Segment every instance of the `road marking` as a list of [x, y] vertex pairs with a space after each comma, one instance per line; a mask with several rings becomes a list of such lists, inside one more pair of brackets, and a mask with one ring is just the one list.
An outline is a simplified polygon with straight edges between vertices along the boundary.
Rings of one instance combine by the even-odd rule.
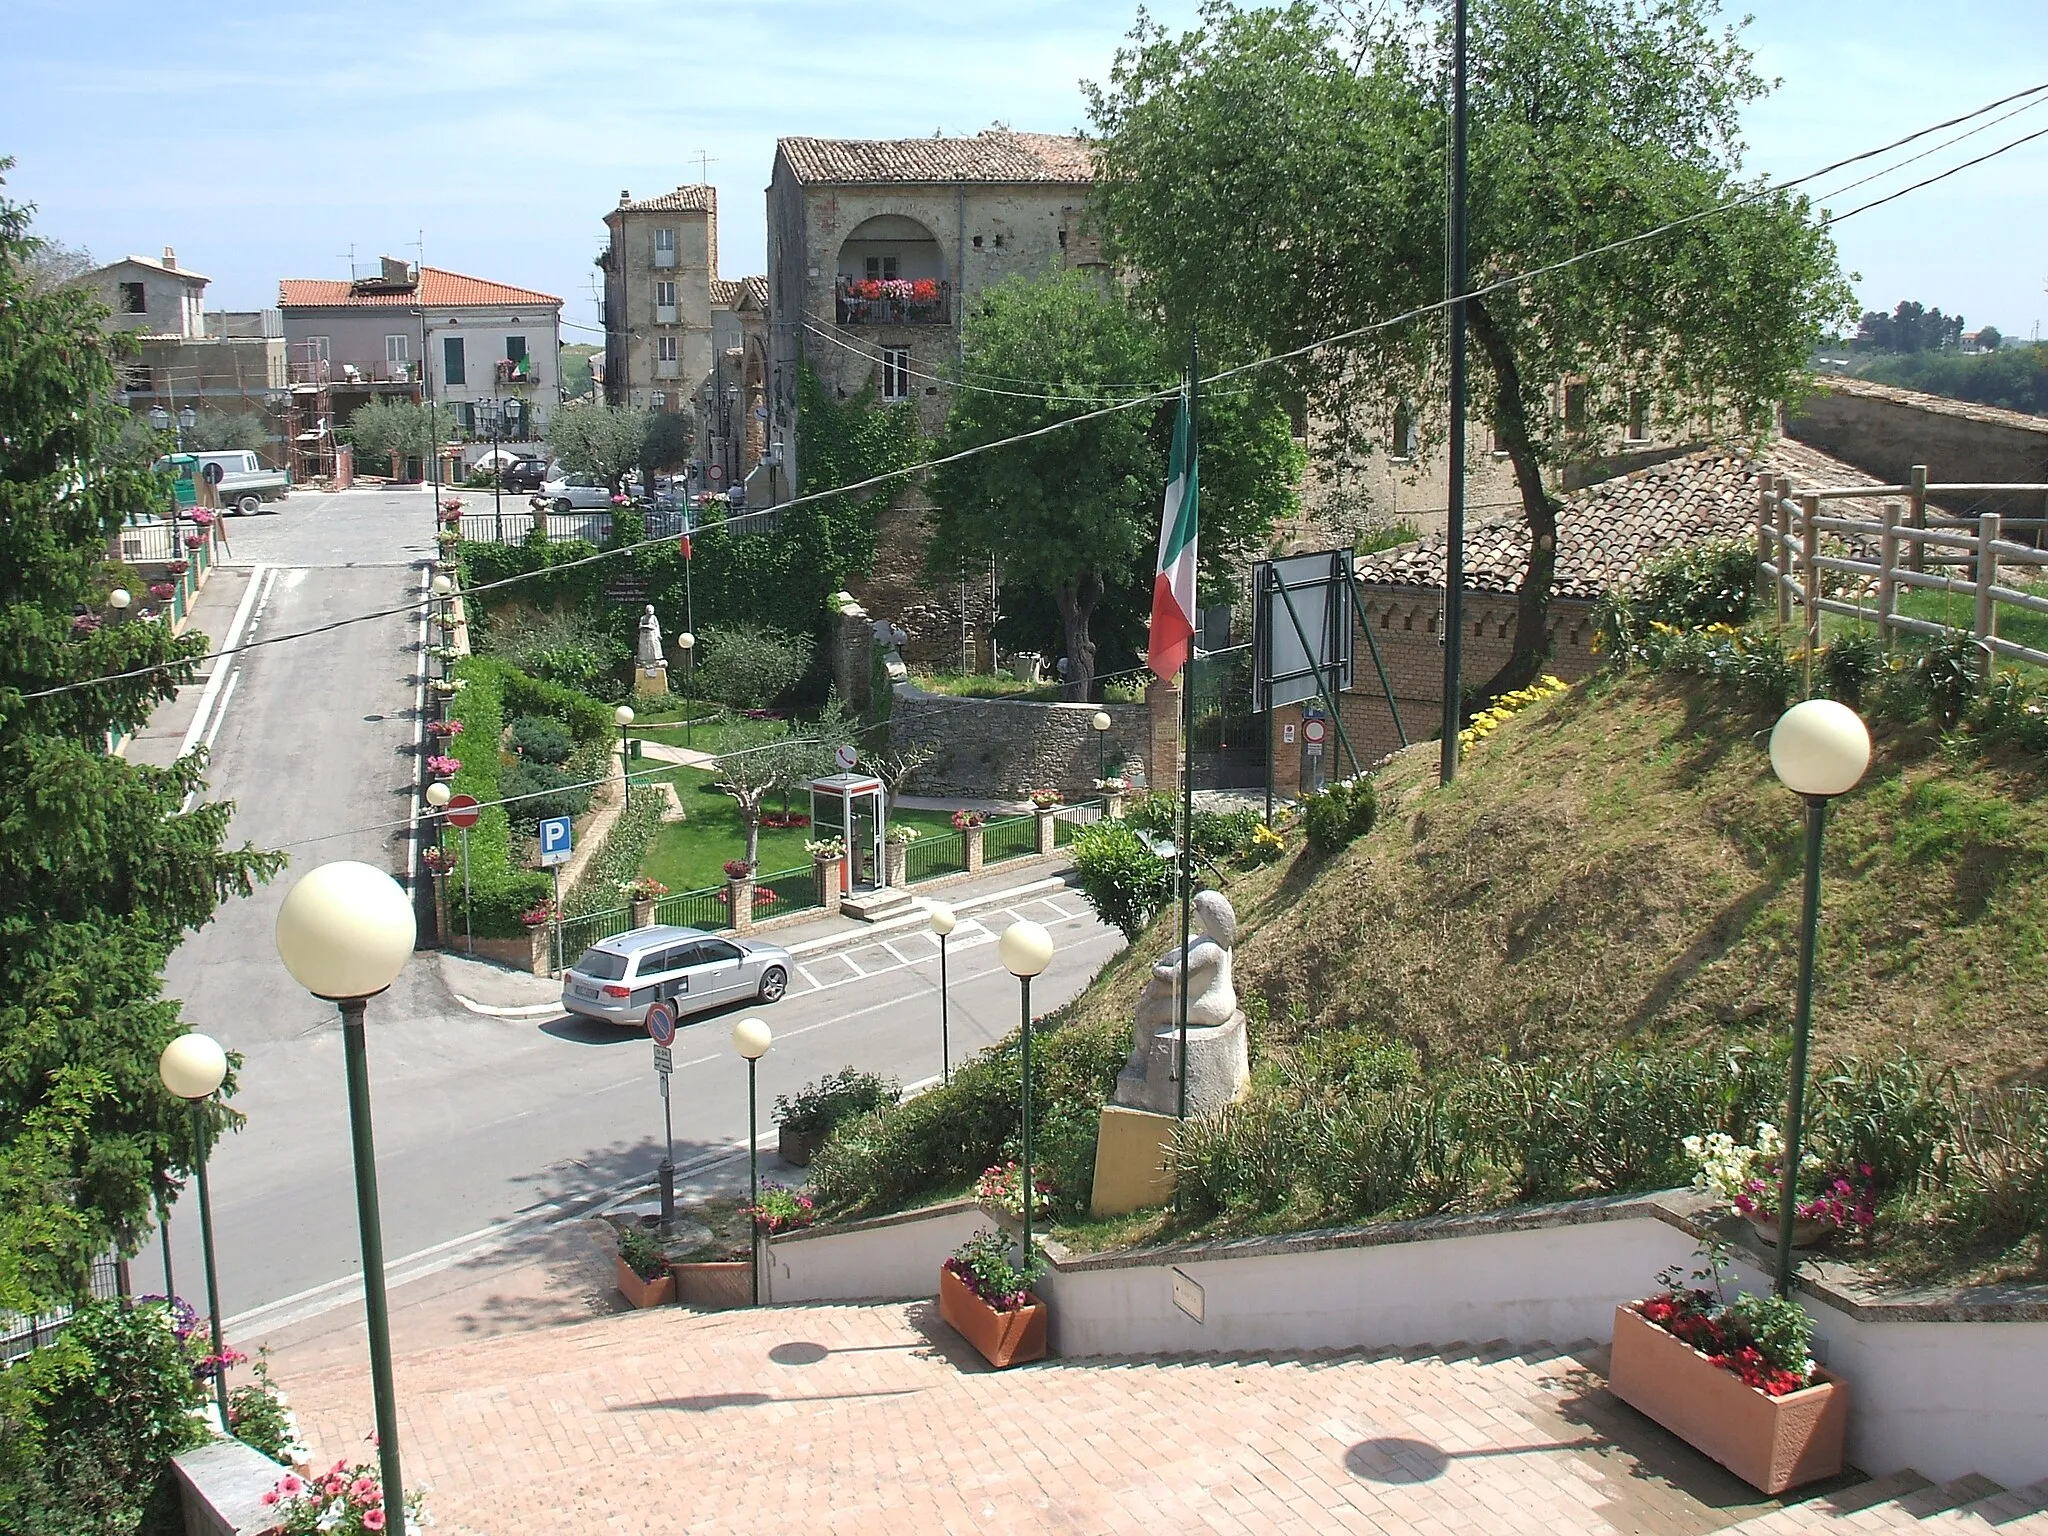
[[413, 746], [417, 767], [409, 801], [405, 874], [402, 882], [409, 892], [416, 890], [415, 879], [420, 857], [420, 819], [425, 777], [424, 727], [427, 710], [426, 699], [429, 634], [433, 611], [431, 565], [420, 571], [419, 665], [415, 683]]
[[[880, 947], [886, 950], [906, 967], [912, 963], [911, 959], [896, 948], [891, 941], [883, 941]], [[1021, 1195], [1020, 1197], [1020, 1211], [1021, 1207]]]
[[847, 965], [854, 973], [856, 978], [864, 978], [870, 973], [865, 970], [856, 962], [852, 958], [851, 952], [842, 952], [836, 957]]
[[822, 986], [817, 977], [804, 965], [796, 962], [795, 969], [809, 984], [812, 991], [820, 990]]
[[[225, 685], [227, 673], [233, 669], [234, 657], [215, 662], [193, 719], [180, 745], [177, 756], [183, 758], [202, 739], [217, 698]], [[265, 569], [258, 565], [244, 592], [220, 650], [227, 651], [234, 649], [254, 607]]]
[[229, 677], [226, 688], [222, 692], [214, 717], [203, 744], [210, 754], [225, 719], [228, 707], [242, 672], [238, 666]]

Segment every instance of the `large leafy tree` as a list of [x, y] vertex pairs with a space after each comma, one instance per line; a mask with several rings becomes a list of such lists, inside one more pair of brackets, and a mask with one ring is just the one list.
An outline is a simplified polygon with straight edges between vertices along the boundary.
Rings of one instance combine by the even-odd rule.
[[[114, 621], [105, 599], [121, 572], [106, 559], [110, 541], [127, 511], [164, 505], [168, 490], [140, 458], [115, 452], [124, 412], [114, 401], [116, 345], [100, 328], [105, 310], [84, 290], [38, 283], [27, 209], [0, 198], [0, 1308], [76, 1294], [93, 1251], [138, 1243], [158, 1193], [168, 1193], [192, 1159], [188, 1117], [155, 1078], [158, 1053], [182, 1029], [176, 1002], [160, 996], [159, 972], [173, 945], [210, 919], [221, 899], [248, 892], [282, 862], [248, 847], [225, 847], [233, 805], [218, 801], [180, 810], [202, 772], [196, 756], [164, 770], [133, 764], [106, 751], [109, 731], [136, 729], [191, 676], [206, 639], [146, 620]], [[216, 1135], [227, 1114], [217, 1110], [207, 1134]]]
[[[929, 488], [937, 520], [927, 565], [935, 579], [951, 578], [959, 562], [995, 555], [1006, 583], [1044, 593], [1059, 610], [1068, 662], [1066, 697], [1087, 699], [1097, 670], [1092, 623], [1103, 598], [1153, 559], [1176, 400], [1150, 400], [1103, 416], [1103, 407], [1173, 385], [1186, 346], [1112, 288], [1077, 270], [1032, 279], [1014, 278], [983, 293], [964, 325], [962, 376], [936, 454], [941, 457], [1073, 419], [1074, 427], [964, 459], [935, 471]], [[1200, 546], [1204, 571], [1212, 588], [1269, 534], [1274, 519], [1291, 508], [1300, 459], [1284, 414], [1253, 379], [1203, 397], [1199, 427], [1203, 488]], [[1000, 387], [976, 387], [979, 380], [1011, 380]]]
[[554, 412], [547, 431], [547, 442], [563, 465], [571, 471], [586, 473], [608, 485], [617, 494], [626, 475], [640, 464], [653, 415], [644, 409], [591, 402], [565, 405]]
[[[1494, 692], [1526, 683], [1541, 669], [1554, 564], [1560, 470], [1610, 452], [1640, 401], [1661, 423], [1729, 436], [1761, 431], [1800, 378], [1811, 347], [1848, 309], [1831, 242], [1802, 198], [1742, 178], [1738, 110], [1767, 91], [1736, 31], [1719, 29], [1713, 0], [1473, 0], [1470, 62], [1471, 286], [1475, 290], [1673, 222], [1691, 220], [1656, 238], [1486, 293], [1469, 303], [1478, 444], [1490, 426], [1513, 465], [1531, 545], [1511, 659], [1488, 685]], [[1198, 322], [1220, 356], [1249, 359], [1387, 321], [1443, 299], [1449, 39], [1442, 15], [1406, 6], [1248, 9], [1212, 0], [1196, 29], [1176, 34], [1142, 20], [1090, 102], [1098, 135], [1098, 213], [1112, 250], [1138, 274], [1139, 291], [1175, 324]], [[1446, 324], [1438, 313], [1314, 350], [1284, 366], [1298, 402], [1343, 435], [1383, 438], [1396, 401], [1412, 397], [1425, 441], [1441, 440]]]

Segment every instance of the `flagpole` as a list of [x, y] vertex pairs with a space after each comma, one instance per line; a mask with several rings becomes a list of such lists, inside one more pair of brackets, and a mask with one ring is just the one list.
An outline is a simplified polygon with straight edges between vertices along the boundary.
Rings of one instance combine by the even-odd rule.
[[[1177, 1120], [1184, 1121], [1187, 1115], [1188, 1043], [1191, 966], [1189, 962], [1193, 869], [1192, 822], [1192, 789], [1193, 669], [1199, 625], [1197, 621], [1182, 667], [1182, 721], [1183, 795], [1180, 856], [1180, 965], [1177, 990], [1178, 1002]], [[1198, 334], [1191, 325], [1188, 373], [1189, 461], [1187, 470], [1191, 483], [1199, 485], [1198, 419], [1199, 365]], [[1199, 619], [1199, 574], [1197, 566], [1195, 611], [1189, 618]]]

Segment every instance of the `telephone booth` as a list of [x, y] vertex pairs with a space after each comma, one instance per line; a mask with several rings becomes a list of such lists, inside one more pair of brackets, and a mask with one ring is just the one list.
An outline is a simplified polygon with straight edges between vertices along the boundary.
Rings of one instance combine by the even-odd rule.
[[843, 839], [848, 855], [841, 865], [841, 890], [844, 895], [856, 886], [880, 886], [883, 882], [883, 852], [886, 814], [884, 788], [879, 778], [844, 773], [813, 779], [809, 784], [813, 838], [821, 840], [836, 836]]

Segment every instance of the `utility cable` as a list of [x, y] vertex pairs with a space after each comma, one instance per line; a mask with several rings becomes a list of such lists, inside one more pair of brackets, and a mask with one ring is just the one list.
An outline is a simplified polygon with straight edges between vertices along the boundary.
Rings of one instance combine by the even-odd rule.
[[[1463, 295], [1428, 302], [1397, 315], [1219, 371], [1200, 380], [1204, 387], [1442, 312], [1458, 301], [1488, 296], [1653, 239], [1872, 158], [2048, 89], [2046, 81], [1945, 121], [1915, 131], [1876, 148], [1848, 156], [1792, 180], [1764, 185], [1713, 207], [1483, 285]], [[841, 496], [873, 491], [907, 477], [1013, 446], [1177, 395], [1181, 386], [1175, 385], [998, 439], [830, 489], [802, 494], [771, 509], [777, 511]], [[261, 638], [191, 658], [177, 665], [192, 665], [259, 648], [330, 633], [355, 624], [415, 611], [428, 596], [396, 607], [372, 611], [301, 630]], [[669, 543], [665, 534], [462, 590], [464, 594], [488, 592]], [[2048, 133], [2041, 130], [1924, 180], [1825, 221], [1838, 223], [1987, 161]], [[160, 664], [62, 684], [18, 695], [24, 703], [106, 684], [154, 676], [168, 669]]]

